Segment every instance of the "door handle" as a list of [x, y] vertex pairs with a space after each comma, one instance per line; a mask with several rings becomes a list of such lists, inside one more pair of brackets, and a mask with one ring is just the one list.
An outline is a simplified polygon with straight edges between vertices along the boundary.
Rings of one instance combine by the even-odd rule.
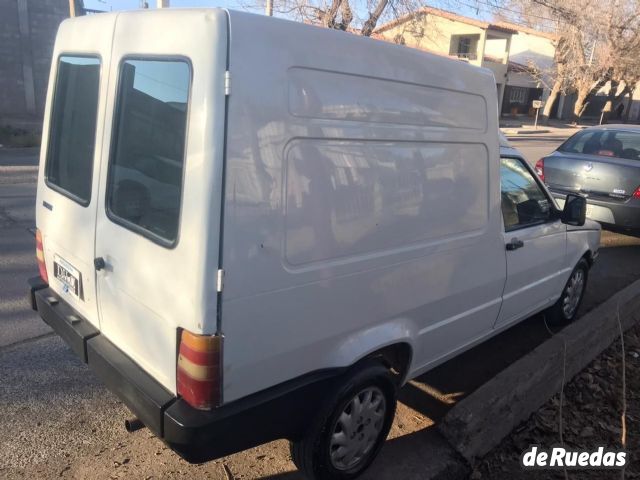
[[94, 266], [97, 272], [105, 268], [106, 267], [106, 263], [103, 257], [98, 257], [94, 259]]
[[512, 238], [510, 242], [506, 244], [506, 249], [509, 251], [513, 251], [518, 249], [524, 247], [524, 243], [523, 241], [516, 238]]

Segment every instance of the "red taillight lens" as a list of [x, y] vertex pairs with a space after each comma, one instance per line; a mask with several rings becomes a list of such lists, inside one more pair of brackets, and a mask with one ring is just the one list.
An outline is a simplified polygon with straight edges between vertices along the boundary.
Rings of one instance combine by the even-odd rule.
[[535, 172], [544, 183], [545, 178], [544, 173], [544, 158], [541, 158], [536, 162], [535, 167]]
[[221, 372], [222, 336], [199, 335], [183, 330], [181, 334], [177, 367], [177, 391], [187, 403], [197, 409], [206, 410], [219, 406], [221, 401]]
[[42, 280], [46, 283], [48, 283], [48, 278], [44, 256], [44, 251], [43, 246], [42, 235], [39, 229], [36, 229], [36, 254], [39, 271], [40, 276]]
[[640, 186], [634, 191], [633, 196], [635, 198], [640, 198]]

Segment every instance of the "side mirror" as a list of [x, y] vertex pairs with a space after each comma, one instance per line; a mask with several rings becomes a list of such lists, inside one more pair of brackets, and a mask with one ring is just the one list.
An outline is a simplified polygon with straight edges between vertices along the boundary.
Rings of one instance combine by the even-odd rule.
[[587, 202], [585, 197], [575, 194], [568, 194], [566, 197], [564, 207], [562, 212], [561, 221], [567, 225], [578, 226], [583, 226], [586, 219]]

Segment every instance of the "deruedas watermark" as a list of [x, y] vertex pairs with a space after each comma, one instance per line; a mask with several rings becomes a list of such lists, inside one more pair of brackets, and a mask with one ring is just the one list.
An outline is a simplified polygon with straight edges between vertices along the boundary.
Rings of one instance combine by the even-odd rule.
[[542, 448], [538, 445], [533, 445], [523, 452], [520, 461], [522, 467], [526, 469], [551, 469], [555, 468], [598, 469], [620, 469], [626, 467], [628, 460], [628, 453], [622, 450], [613, 450], [604, 446], [597, 447], [595, 450], [574, 450], [567, 448], [558, 446], [547, 449]]

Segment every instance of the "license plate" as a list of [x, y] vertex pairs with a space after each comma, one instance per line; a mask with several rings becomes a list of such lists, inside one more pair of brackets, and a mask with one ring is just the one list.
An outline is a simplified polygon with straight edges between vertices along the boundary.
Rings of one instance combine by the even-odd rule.
[[62, 286], [64, 292], [69, 294], [77, 299], [84, 300], [83, 296], [82, 279], [81, 273], [72, 265], [58, 255], [54, 255], [54, 277], [61, 282]]

